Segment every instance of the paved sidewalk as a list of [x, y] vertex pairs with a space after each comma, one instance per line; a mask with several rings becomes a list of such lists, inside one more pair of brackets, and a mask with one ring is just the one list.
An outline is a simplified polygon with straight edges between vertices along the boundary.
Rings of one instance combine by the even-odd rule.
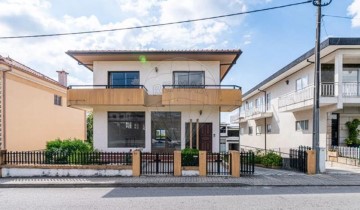
[[223, 177], [218, 176], [210, 177], [183, 177], [161, 176], [122, 177], [109, 177], [89, 178], [85, 177], [63, 178], [9, 178], [0, 178], [0, 188], [19, 187], [59, 187], [57, 188], [66, 187], [228, 187], [251, 186], [360, 186], [360, 175], [352, 174], [329, 174], [311, 175], [313, 176], [303, 175], [266, 175], [244, 176], [239, 178]]

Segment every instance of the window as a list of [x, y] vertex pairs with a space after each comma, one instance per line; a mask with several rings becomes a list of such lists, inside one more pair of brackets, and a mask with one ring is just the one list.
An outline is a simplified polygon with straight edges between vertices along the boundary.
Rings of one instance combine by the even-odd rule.
[[261, 134], [261, 126], [256, 126], [256, 134], [259, 135]]
[[151, 133], [152, 145], [152, 149], [158, 149], [163, 150], [171, 148], [172, 149], [180, 149], [181, 141], [181, 112], [151, 112]]
[[220, 128], [220, 133], [226, 133], [226, 127], [224, 126]]
[[259, 98], [257, 99], [255, 99], [255, 108], [258, 108], [260, 106], [260, 102]]
[[302, 120], [300, 121], [296, 121], [296, 131], [308, 130], [308, 125], [309, 121], [307, 120]]
[[54, 105], [56, 105], [61, 106], [62, 104], [62, 97], [57, 95], [54, 95]]
[[[190, 123], [185, 123], [185, 137], [186, 141], [185, 146], [188, 148], [190, 148]], [[196, 123], [192, 122], [192, 148], [196, 148], [196, 138], [197, 136]]]
[[109, 76], [108, 85], [109, 85], [113, 88], [126, 88], [135, 87], [139, 85], [139, 72], [137, 71], [131, 71], [129, 72], [109, 72]]
[[299, 79], [296, 80], [296, 91], [302, 90], [303, 89], [308, 86], [308, 76], [304, 76], [306, 77], [303, 77]]
[[145, 147], [145, 129], [143, 129], [145, 126], [145, 112], [108, 112], [108, 148], [121, 147]]
[[272, 128], [271, 124], [267, 124], [266, 127], [266, 131], [267, 133], [271, 133], [272, 132]]
[[180, 86], [198, 86], [205, 85], [205, 73], [202, 71], [193, 71], [191, 72], [174, 72], [173, 75], [173, 85]]
[[271, 93], [267, 93], [266, 96], [266, 110], [270, 110], [271, 108]]
[[248, 134], [251, 135], [253, 134], [253, 127], [251, 126], [249, 127], [248, 128]]
[[228, 136], [231, 137], [238, 137], [239, 135], [239, 130], [228, 130]]

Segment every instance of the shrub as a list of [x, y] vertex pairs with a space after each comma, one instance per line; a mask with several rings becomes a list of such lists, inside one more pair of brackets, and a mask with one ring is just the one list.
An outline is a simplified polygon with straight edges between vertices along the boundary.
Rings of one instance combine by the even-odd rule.
[[79, 157], [78, 153], [85, 152], [92, 152], [93, 150], [92, 146], [88, 143], [78, 139], [64, 139], [66, 140], [55, 139], [55, 140], [47, 142], [46, 147], [46, 161], [47, 163], [58, 164], [64, 164], [71, 163], [84, 164], [89, 161], [82, 157], [81, 160], [76, 160], [76, 157]]
[[345, 144], [346, 142], [347, 146], [352, 146], [356, 147], [360, 145], [360, 140], [358, 138], [359, 132], [358, 127], [360, 124], [360, 120], [356, 119], [352, 120], [354, 121], [349, 121], [345, 123], [348, 129], [348, 137], [349, 138], [345, 139]]
[[282, 166], [282, 157], [279, 155], [273, 152], [270, 152], [268, 153], [263, 156], [262, 156], [261, 160], [261, 164], [262, 164], [267, 167], [276, 166]]
[[199, 150], [196, 149], [186, 148], [181, 151], [182, 162], [182, 166], [198, 166], [199, 164]]

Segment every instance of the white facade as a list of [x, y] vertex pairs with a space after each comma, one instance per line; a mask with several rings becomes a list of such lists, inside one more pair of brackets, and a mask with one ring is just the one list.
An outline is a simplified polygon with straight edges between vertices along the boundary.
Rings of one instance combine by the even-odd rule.
[[[136, 61], [95, 61], [93, 70], [94, 74], [94, 85], [108, 85], [108, 73], [116, 71], [139, 71], [140, 75], [140, 84], [145, 86], [149, 95], [162, 95], [163, 85], [173, 85], [173, 71], [205, 71], [205, 85], [220, 85], [219, 61], [173, 61], [151, 61], [144, 63]], [[108, 118], [107, 113], [119, 111], [123, 112], [128, 111], [140, 111], [145, 112], [145, 148], [140, 148], [146, 152], [150, 152], [152, 139], [151, 132], [151, 112], [181, 112], [181, 148], [185, 148], [185, 122], [190, 122], [190, 118], [194, 123], [198, 119], [200, 123], [212, 123], [212, 130], [213, 134], [212, 151], [219, 151], [219, 116], [220, 114], [218, 106], [178, 106], [164, 107], [160, 106], [152, 107], [143, 107], [135, 106], [131, 107], [125, 106], [108, 106], [106, 107], [97, 107], [93, 108], [94, 118], [94, 148], [104, 151], [120, 151], [127, 152], [138, 148], [109, 148], [107, 131], [108, 127]]]
[[[296, 148], [301, 145], [312, 146], [312, 119], [313, 115], [312, 113], [314, 90], [314, 62], [314, 58], [312, 50], [305, 54], [253, 88], [248, 92], [244, 94], [243, 105], [240, 110], [240, 120], [238, 114], [232, 117], [232, 121], [240, 124], [240, 142], [241, 146], [253, 147], [263, 149], [273, 149], [287, 152], [289, 148]], [[350, 39], [338, 38], [331, 38], [323, 43], [328, 44], [321, 51], [321, 62], [322, 66], [320, 83], [320, 147], [324, 148], [334, 145], [344, 145], [344, 139], [347, 138], [347, 129], [344, 124], [348, 121], [356, 118], [360, 119], [360, 108], [359, 110], [360, 98], [359, 74], [360, 66], [360, 49], [353, 49], [358, 47], [360, 39], [354, 38]], [[265, 103], [265, 94], [269, 94], [267, 103]], [[353, 73], [350, 72], [357, 72], [356, 79]]]

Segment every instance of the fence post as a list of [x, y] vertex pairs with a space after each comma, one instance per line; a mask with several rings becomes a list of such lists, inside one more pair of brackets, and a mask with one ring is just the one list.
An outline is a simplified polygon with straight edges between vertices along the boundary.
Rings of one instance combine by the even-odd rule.
[[239, 151], [232, 151], [230, 152], [231, 154], [231, 174], [232, 172], [231, 176], [234, 177], [240, 177], [240, 155]]
[[199, 176], [206, 176], [207, 174], [207, 152], [205, 151], [199, 151]]
[[316, 174], [316, 154], [315, 150], [308, 150], [306, 151], [307, 157], [307, 174], [311, 175]]
[[5, 163], [5, 160], [6, 150], [0, 150], [0, 178], [3, 177], [2, 172], [2, 165], [6, 164]]
[[132, 164], [132, 168], [133, 176], [137, 176], [136, 177], [140, 176], [141, 172], [141, 152], [139, 151], [133, 151], [132, 158], [133, 159]]
[[182, 176], [182, 162], [181, 151], [174, 151], [174, 176]]

